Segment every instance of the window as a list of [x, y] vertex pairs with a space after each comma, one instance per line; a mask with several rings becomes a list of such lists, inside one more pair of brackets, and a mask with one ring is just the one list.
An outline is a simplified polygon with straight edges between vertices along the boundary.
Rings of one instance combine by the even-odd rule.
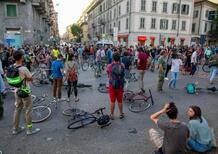
[[172, 20], [172, 30], [176, 30], [177, 22], [176, 20]]
[[156, 27], [156, 20], [157, 19], [153, 18], [151, 20], [151, 29], [155, 29]]
[[118, 9], [118, 16], [121, 16], [121, 6], [119, 6]]
[[182, 21], [182, 26], [181, 30], [186, 30], [186, 21]]
[[192, 33], [195, 33], [196, 24], [194, 22], [192, 25]]
[[207, 30], [207, 23], [205, 23], [204, 31], [206, 34]]
[[130, 28], [129, 27], [129, 20], [130, 19], [126, 18], [126, 29]]
[[194, 18], [198, 18], [198, 14], [199, 12], [200, 11], [196, 10], [194, 12]]
[[183, 4], [181, 10], [181, 14], [183, 14], [188, 15], [189, 13], [189, 5]]
[[116, 8], [114, 8], [114, 18], [116, 18]]
[[141, 11], [146, 11], [146, 0], [141, 0]]
[[160, 29], [164, 29], [167, 30], [168, 28], [168, 20], [164, 19], [161, 19], [160, 22]]
[[114, 27], [116, 27], [116, 23], [114, 21]]
[[152, 12], [156, 12], [157, 10], [157, 3], [158, 2], [154, 1], [152, 3]]
[[111, 21], [112, 19], [112, 11], [110, 11], [110, 17], [109, 17]]
[[102, 12], [102, 5], [100, 5], [99, 10], [99, 12]]
[[121, 22], [119, 20], [118, 25], [118, 31], [120, 31], [121, 26]]
[[126, 11], [128, 14], [129, 12], [129, 1], [127, 1], [127, 2], [126, 6], [127, 4]]
[[16, 17], [17, 15], [17, 6], [13, 4], [8, 4], [7, 3], [6, 8], [7, 17]]
[[173, 3], [172, 12], [174, 14], [178, 14], [180, 10], [179, 7], [180, 5], [177, 3]]
[[140, 29], [144, 29], [145, 27], [145, 18], [140, 18]]
[[209, 10], [206, 10], [205, 14], [205, 18], [208, 18], [209, 16]]
[[167, 13], [168, 2], [167, 4], [167, 2], [163, 2], [163, 13]]

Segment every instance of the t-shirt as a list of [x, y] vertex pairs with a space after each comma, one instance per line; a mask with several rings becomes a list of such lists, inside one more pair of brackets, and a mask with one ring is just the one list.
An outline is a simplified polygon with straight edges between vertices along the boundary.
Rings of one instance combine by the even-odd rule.
[[194, 52], [193, 53], [191, 57], [191, 63], [197, 63], [197, 52], [196, 51]]
[[207, 121], [202, 116], [202, 122], [201, 124], [199, 119], [190, 120], [188, 125], [190, 132], [190, 138], [196, 141], [201, 144], [208, 145], [212, 140], [212, 135], [211, 130], [208, 125]]
[[128, 70], [129, 70], [130, 65], [131, 67], [131, 62], [129, 57], [125, 56], [122, 58], [122, 62], [125, 66], [125, 69]]
[[181, 59], [172, 59], [171, 73], [172, 72], [179, 72], [179, 69], [182, 64], [182, 63]]
[[138, 70], [146, 70], [147, 64], [147, 60], [149, 57], [149, 55], [143, 52], [139, 52], [138, 57], [138, 62], [139, 60], [138, 66]]
[[[22, 66], [18, 68], [19, 70], [19, 75], [23, 81], [25, 78], [32, 78], [32, 74], [31, 73], [27, 68], [28, 67]], [[26, 81], [26, 87], [30, 88], [29, 82]], [[16, 65], [15, 65], [16, 67], [18, 66]]]
[[158, 60], [158, 65], [162, 65], [163, 69], [166, 70], [167, 66], [167, 64], [165, 58], [162, 56], [160, 56]]
[[58, 60], [56, 60], [52, 62], [52, 72], [53, 78], [62, 78], [63, 76], [61, 72], [61, 69], [63, 69], [64, 65], [62, 61]]
[[83, 52], [83, 48], [81, 46], [80, 49], [79, 47], [77, 51], [80, 56], [82, 56]]
[[187, 126], [183, 123], [177, 122], [178, 123], [173, 123], [169, 121], [165, 122], [158, 120], [157, 124], [159, 128], [163, 130], [164, 132], [163, 147], [162, 145], [163, 153], [166, 154], [186, 154], [187, 152], [187, 150], [186, 145], [189, 134], [189, 130]]
[[53, 49], [53, 55], [56, 59], [57, 58], [59, 54], [59, 50], [57, 49]]

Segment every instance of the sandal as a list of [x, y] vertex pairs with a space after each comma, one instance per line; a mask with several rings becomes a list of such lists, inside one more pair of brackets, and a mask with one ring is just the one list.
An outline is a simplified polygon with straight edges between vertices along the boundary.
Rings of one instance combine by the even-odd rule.
[[124, 117], [124, 113], [120, 114], [120, 119], [123, 119]]
[[114, 120], [114, 116], [112, 115], [109, 116], [111, 120]]

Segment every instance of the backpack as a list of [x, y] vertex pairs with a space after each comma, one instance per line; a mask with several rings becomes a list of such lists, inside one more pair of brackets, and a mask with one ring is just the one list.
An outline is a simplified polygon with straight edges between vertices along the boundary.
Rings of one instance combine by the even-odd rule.
[[188, 83], [186, 86], [186, 90], [188, 94], [195, 94], [196, 92], [196, 87], [194, 83]]
[[78, 78], [75, 67], [74, 65], [73, 67], [69, 69], [68, 74], [68, 81], [73, 82], [77, 80]]
[[23, 79], [20, 77], [19, 72], [19, 68], [22, 66], [18, 66], [12, 65], [7, 69], [6, 78], [6, 79], [9, 85], [14, 87], [19, 88], [21, 87], [23, 83]]
[[123, 88], [124, 86], [124, 75], [125, 77], [124, 69], [121, 64], [112, 64], [112, 70], [110, 83], [114, 89], [116, 89]]

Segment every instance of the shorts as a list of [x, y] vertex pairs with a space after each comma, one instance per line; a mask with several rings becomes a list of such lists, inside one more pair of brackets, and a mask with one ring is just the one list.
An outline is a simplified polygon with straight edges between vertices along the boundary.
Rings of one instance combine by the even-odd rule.
[[110, 84], [109, 89], [109, 95], [111, 103], [115, 103], [117, 100], [118, 103], [122, 103], [123, 101], [123, 95], [124, 91], [123, 88], [118, 89], [114, 89]]

